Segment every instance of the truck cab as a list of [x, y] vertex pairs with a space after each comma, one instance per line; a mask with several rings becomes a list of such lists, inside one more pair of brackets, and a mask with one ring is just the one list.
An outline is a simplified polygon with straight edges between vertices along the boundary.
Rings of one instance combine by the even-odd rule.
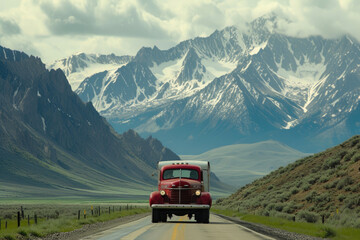
[[187, 214], [190, 220], [193, 216], [198, 223], [209, 223], [209, 212], [212, 202], [211, 196], [209, 192], [210, 174], [210, 166], [209, 162], [203, 161], [177, 161], [162, 161], [158, 163], [158, 171], [159, 175], [158, 190], [150, 194], [149, 204], [152, 209], [152, 222], [166, 222], [168, 217], [171, 218], [173, 215], [182, 216]]

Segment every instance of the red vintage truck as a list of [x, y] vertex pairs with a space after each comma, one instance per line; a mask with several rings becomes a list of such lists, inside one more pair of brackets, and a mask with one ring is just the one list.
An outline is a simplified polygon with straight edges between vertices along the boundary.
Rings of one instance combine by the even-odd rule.
[[212, 203], [212, 199], [209, 192], [210, 182], [210, 163], [206, 161], [183, 161], [177, 160], [175, 161], [162, 161], [158, 163], [159, 178], [158, 185], [158, 191], [152, 192], [150, 195], [149, 203], [152, 210], [152, 222], [167, 222], [167, 217], [171, 218], [174, 215], [181, 216], [188, 215], [190, 220], [193, 216], [198, 223], [209, 223], [209, 211]]

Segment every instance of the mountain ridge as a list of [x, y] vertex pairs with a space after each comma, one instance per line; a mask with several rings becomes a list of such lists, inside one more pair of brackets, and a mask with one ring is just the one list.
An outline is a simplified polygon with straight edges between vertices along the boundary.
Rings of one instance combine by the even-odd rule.
[[[180, 159], [177, 155], [165, 147], [156, 139], [145, 140], [132, 130], [122, 135], [115, 132], [105, 119], [98, 114], [91, 102], [85, 103], [73, 92], [62, 70], [46, 70], [45, 66], [39, 59], [21, 52], [0, 47], [0, 52], [5, 54], [0, 55], [0, 99], [2, 103], [0, 107], [0, 157], [1, 171], [0, 178], [2, 191], [12, 197], [50, 196], [80, 196], [111, 197], [140, 195], [147, 196], [148, 191], [156, 184], [156, 179], [151, 175], [154, 168], [154, 162], [158, 159]], [[6, 186], [17, 186], [12, 189]]]
[[[357, 125], [350, 119], [352, 115], [359, 116], [358, 82], [360, 74], [357, 67], [360, 62], [359, 43], [347, 35], [337, 39], [327, 39], [317, 36], [298, 38], [287, 36], [276, 31], [277, 17], [272, 15], [256, 19], [248, 25], [248, 30], [242, 31], [233, 26], [218, 30], [207, 37], [199, 37], [184, 41], [167, 50], [161, 50], [155, 46], [152, 48], [142, 47], [130, 63], [135, 67], [120, 67], [115, 74], [100, 78], [94, 75], [82, 80], [82, 86], [75, 91], [85, 101], [92, 101], [101, 114], [106, 117], [117, 131], [122, 132], [129, 128], [136, 129], [143, 137], [151, 134], [162, 140], [170, 143], [172, 148], [183, 153], [202, 152], [221, 145], [259, 141], [270, 138], [287, 143], [300, 150], [312, 152], [329, 146], [359, 132]], [[208, 139], [217, 138], [214, 133], [222, 130], [224, 143]], [[166, 136], [173, 135], [178, 136], [177, 132], [185, 132], [175, 141]], [[132, 93], [125, 102], [122, 95], [124, 91]], [[135, 72], [139, 70], [142, 74], [134, 78]], [[99, 92], [94, 96], [94, 88]], [[188, 140], [197, 139], [196, 143]]]

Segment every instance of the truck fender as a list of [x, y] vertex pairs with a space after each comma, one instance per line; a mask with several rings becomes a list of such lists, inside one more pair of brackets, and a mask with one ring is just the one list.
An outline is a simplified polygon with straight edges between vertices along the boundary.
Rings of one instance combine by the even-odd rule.
[[154, 191], [156, 192], [152, 192], [150, 195], [149, 200], [150, 207], [153, 204], [164, 204], [164, 198], [161, 196], [159, 191]]
[[212, 204], [212, 200], [211, 196], [209, 192], [202, 192], [200, 196], [197, 200], [198, 205], [199, 204], [203, 204], [211, 206]]

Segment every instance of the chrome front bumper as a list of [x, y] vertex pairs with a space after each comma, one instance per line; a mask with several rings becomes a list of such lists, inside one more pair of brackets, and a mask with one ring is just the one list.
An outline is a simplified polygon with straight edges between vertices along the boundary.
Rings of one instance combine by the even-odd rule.
[[190, 204], [153, 204], [152, 203], [151, 208], [160, 209], [210, 209], [210, 205], [191, 204]]

